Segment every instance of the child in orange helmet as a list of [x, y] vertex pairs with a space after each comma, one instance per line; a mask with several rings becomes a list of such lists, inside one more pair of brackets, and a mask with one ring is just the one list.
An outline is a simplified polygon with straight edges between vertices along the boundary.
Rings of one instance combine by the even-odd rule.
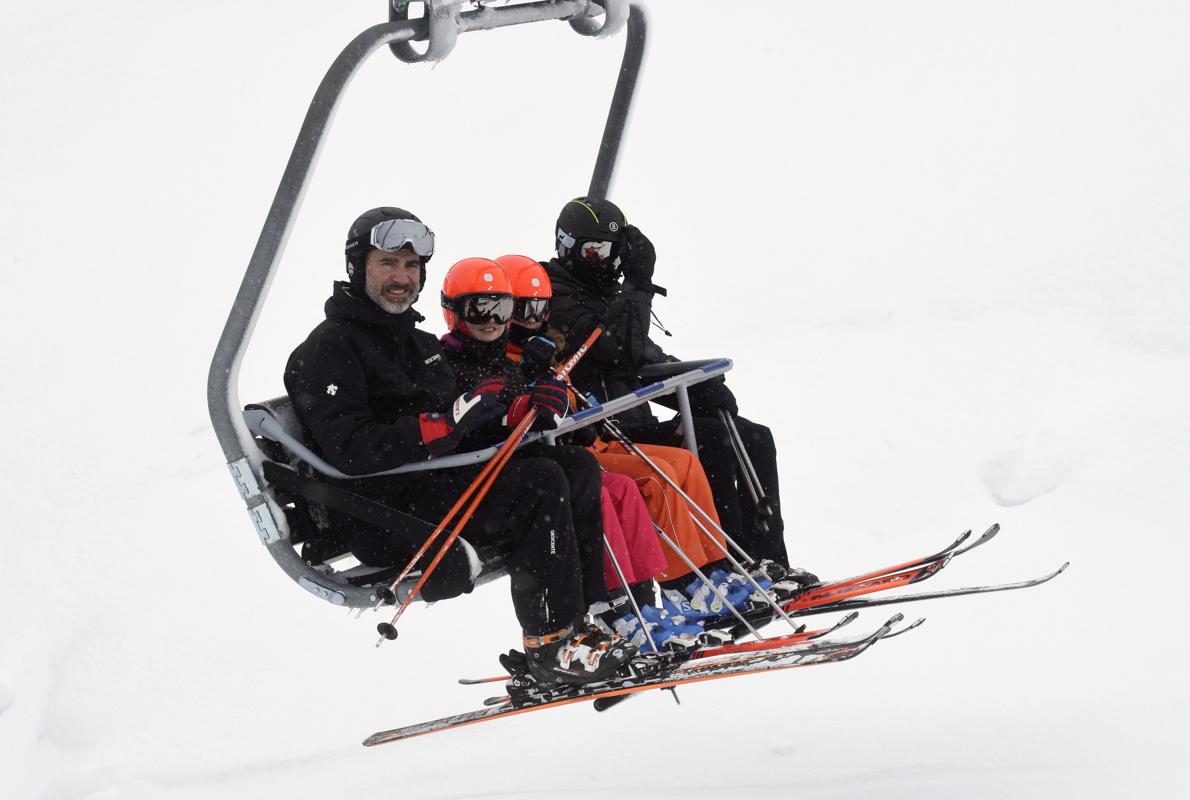
[[[441, 340], [445, 354], [460, 382], [501, 381], [501, 394], [509, 405], [508, 426], [515, 425], [531, 406], [538, 410], [537, 428], [555, 427], [569, 409], [569, 388], [550, 376], [526, 375], [523, 366], [506, 355], [508, 328], [514, 305], [510, 282], [500, 265], [483, 258], [469, 258], [455, 264], [445, 278], [441, 301], [449, 331]], [[601, 527], [602, 537], [580, 536], [580, 542], [605, 538], [627, 583], [625, 588], [605, 551], [601, 556], [591, 552], [579, 553], [582, 559], [600, 558], [604, 566], [604, 586], [585, 587], [592, 609], [608, 627], [629, 614], [627, 591], [633, 591], [639, 605], [653, 604], [652, 581], [667, 565], [648, 512], [634, 481], [623, 475], [600, 470], [593, 455], [582, 448], [564, 445], [530, 445], [519, 450], [521, 454], [548, 458], [558, 463], [572, 483], [571, 506], [576, 530], [587, 531]], [[697, 630], [690, 629], [675, 644], [693, 645]], [[630, 636], [641, 627], [628, 619], [618, 627]], [[669, 638], [654, 634], [657, 644], [684, 631], [672, 631]], [[632, 643], [646, 645], [643, 632]]]

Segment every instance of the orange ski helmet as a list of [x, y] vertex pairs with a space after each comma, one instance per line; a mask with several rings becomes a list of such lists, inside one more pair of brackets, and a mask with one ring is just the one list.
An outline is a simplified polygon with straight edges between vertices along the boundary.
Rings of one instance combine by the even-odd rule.
[[455, 330], [461, 320], [477, 324], [492, 319], [501, 324], [510, 321], [513, 307], [512, 286], [502, 267], [496, 262], [485, 258], [473, 257], [461, 260], [452, 266], [445, 276], [441, 296], [441, 303], [446, 324], [451, 331]]
[[543, 323], [548, 320], [552, 287], [547, 273], [544, 267], [532, 258], [521, 255], [504, 255], [495, 260], [501, 265], [511, 282], [514, 301], [513, 320], [534, 319]]

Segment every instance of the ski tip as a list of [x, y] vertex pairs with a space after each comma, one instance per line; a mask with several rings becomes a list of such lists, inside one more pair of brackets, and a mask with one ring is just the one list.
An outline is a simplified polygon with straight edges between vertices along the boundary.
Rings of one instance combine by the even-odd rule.
[[925, 617], [918, 619], [907, 626], [897, 630], [891, 630], [878, 638], [887, 639], [896, 637], [913, 630], [925, 622]]
[[840, 620], [836, 625], [839, 626], [849, 624], [857, 619], [859, 615], [859, 611], [852, 611]]
[[1070, 562], [1068, 561], [1058, 568], [1058, 569], [1054, 574], [1055, 576], [1062, 573], [1070, 566]]
[[886, 621], [885, 626], [889, 626], [894, 625], [900, 622], [904, 619], [904, 613], [898, 612], [891, 617]]

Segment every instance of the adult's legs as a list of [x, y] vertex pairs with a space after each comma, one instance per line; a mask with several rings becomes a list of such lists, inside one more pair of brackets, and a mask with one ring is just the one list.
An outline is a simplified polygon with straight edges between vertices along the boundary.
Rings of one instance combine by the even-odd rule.
[[771, 430], [765, 426], [742, 417], [735, 417], [735, 424], [764, 491], [769, 506], [774, 513], [767, 519], [768, 533], [761, 530], [756, 519], [756, 508], [745, 486], [739, 494], [745, 525], [754, 529], [762, 554], [784, 566], [789, 566], [780, 505], [779, 479], [775, 444]]
[[[560, 466], [546, 459], [514, 458], [504, 467], [460, 536], [473, 544], [496, 543], [507, 550], [513, 606], [524, 633], [539, 636], [556, 631], [576, 621], [587, 607], [583, 599], [583, 581], [570, 507], [570, 486]], [[400, 510], [437, 523], [479, 471], [473, 468], [416, 473], [393, 482], [386, 501]], [[351, 549], [366, 563], [384, 563], [376, 560], [393, 547], [381, 531], [357, 537]]]

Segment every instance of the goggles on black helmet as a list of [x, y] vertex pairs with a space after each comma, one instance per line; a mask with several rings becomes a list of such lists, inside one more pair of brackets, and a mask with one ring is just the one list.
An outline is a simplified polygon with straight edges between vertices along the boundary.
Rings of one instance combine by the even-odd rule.
[[402, 219], [391, 219], [379, 223], [370, 230], [369, 244], [373, 247], [388, 252], [394, 252], [408, 246], [419, 256], [427, 258], [433, 255], [435, 240], [433, 231], [423, 223], [414, 220]]
[[592, 265], [605, 266], [611, 264], [617, 254], [619, 242], [604, 240], [579, 240], [576, 245], [575, 258], [580, 262]]
[[513, 319], [523, 321], [536, 321], [542, 323], [546, 322], [549, 316], [550, 304], [550, 298], [516, 298], [514, 304]]
[[513, 316], [514, 301], [511, 295], [496, 293], [490, 294], [469, 294], [451, 298], [444, 295], [442, 299], [443, 306], [453, 311], [463, 320], [471, 324], [482, 324], [490, 321], [499, 324], [508, 323]]

